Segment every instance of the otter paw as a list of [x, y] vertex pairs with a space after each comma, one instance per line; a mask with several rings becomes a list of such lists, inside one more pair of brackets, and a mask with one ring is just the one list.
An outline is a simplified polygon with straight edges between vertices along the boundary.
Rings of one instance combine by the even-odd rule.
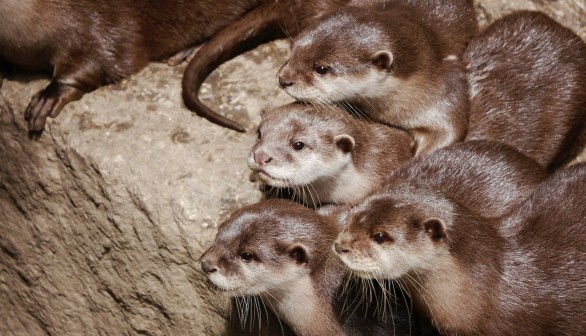
[[60, 112], [64, 105], [71, 101], [79, 99], [83, 95], [82, 91], [71, 86], [65, 85], [53, 80], [46, 88], [38, 92], [31, 100], [25, 112], [25, 118], [31, 138], [38, 138], [44, 129], [47, 117], [56, 117]]

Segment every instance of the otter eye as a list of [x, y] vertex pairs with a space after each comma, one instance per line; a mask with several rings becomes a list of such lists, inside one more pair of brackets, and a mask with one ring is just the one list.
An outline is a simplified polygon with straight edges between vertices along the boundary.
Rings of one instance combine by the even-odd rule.
[[261, 133], [260, 129], [257, 129], [256, 136], [257, 134], [257, 139], [259, 139], [260, 141], [261, 137]]
[[297, 141], [299, 142], [295, 142], [292, 147], [297, 151], [300, 151], [304, 149], [305, 148], [305, 144], [303, 142]]
[[320, 66], [322, 65], [315, 67], [315, 72], [321, 75], [325, 75], [329, 70], [329, 68], [325, 66]]
[[254, 255], [251, 253], [245, 253], [247, 252], [243, 253], [240, 256], [243, 261], [248, 262], [252, 261], [254, 259]]
[[377, 244], [381, 244], [385, 242], [390, 241], [391, 239], [386, 233], [382, 232], [381, 232], [373, 235], [372, 238]]

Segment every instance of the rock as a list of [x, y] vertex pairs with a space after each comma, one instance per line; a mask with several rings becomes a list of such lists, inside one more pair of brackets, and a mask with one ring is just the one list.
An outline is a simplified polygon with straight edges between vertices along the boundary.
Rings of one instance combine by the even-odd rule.
[[[241, 134], [218, 127], [194, 115], [182, 106], [180, 83], [185, 64], [173, 68], [163, 64], [152, 64], [140, 73], [119, 83], [102, 88], [66, 106], [59, 118], [49, 120], [46, 131], [40, 141], [28, 140], [23, 117], [25, 108], [33, 94], [47, 84], [49, 80], [21, 75], [4, 79], [0, 94], [0, 335], [217, 335], [227, 333], [227, 299], [209, 289], [196, 261], [214, 238], [217, 224], [235, 209], [258, 200], [261, 193], [248, 181], [247, 154], [252, 145], [261, 107], [278, 105], [291, 101], [276, 87], [275, 74], [288, 55], [288, 42], [278, 41], [260, 47], [221, 66], [204, 85], [201, 96], [206, 103], [245, 125], [249, 132]], [[542, 9], [586, 38], [584, 7], [579, 0], [557, 1], [516, 1], [494, 0], [478, 3], [479, 16], [483, 23], [489, 22], [516, 8]]]

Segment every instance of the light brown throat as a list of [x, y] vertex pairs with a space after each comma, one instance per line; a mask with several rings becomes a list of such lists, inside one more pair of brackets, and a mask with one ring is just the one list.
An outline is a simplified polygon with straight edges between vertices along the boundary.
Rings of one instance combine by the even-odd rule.
[[425, 274], [414, 272], [404, 276], [401, 280], [406, 286], [410, 295], [420, 310], [425, 312], [435, 326], [441, 331], [448, 331], [452, 333], [469, 335], [479, 332], [473, 328], [478, 325], [478, 321], [482, 316], [486, 300], [485, 292], [475, 290], [478, 286], [472, 283], [472, 279], [468, 278], [459, 266], [452, 262], [446, 261], [441, 263], [437, 270]]
[[331, 299], [324, 299], [322, 291], [317, 291], [313, 281], [310, 277], [306, 277], [301, 281], [282, 291], [272, 293], [262, 296], [266, 306], [271, 308], [279, 318], [286, 322], [295, 332], [296, 335], [303, 336], [332, 335], [343, 335], [342, 327], [338, 322], [331, 305]]

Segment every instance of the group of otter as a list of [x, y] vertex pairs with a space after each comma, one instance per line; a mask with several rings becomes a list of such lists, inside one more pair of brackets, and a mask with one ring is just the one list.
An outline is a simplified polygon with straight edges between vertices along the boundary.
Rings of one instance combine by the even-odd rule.
[[[0, 59], [25, 66], [53, 67], [53, 78], [49, 86], [36, 95], [25, 112], [30, 132], [37, 134], [43, 130], [47, 116], [55, 116], [66, 103], [99, 86], [136, 72], [150, 60], [169, 56], [209, 38], [189, 63], [182, 86], [185, 104], [212, 122], [243, 132], [243, 127], [205, 107], [196, 96], [208, 73], [224, 61], [263, 42], [286, 35], [293, 37], [291, 57], [278, 72], [277, 83], [297, 102], [263, 111], [257, 140], [247, 160], [254, 180], [271, 193], [271, 198], [238, 210], [219, 226], [215, 242], [200, 258], [201, 268], [215, 288], [234, 297], [252, 298], [269, 309], [296, 335], [583, 335], [586, 331], [586, 170], [586, 163], [566, 165], [580, 151], [586, 135], [586, 45], [578, 36], [541, 12], [519, 11], [500, 18], [479, 33], [472, 0], [357, 0], [208, 2], [165, 1], [161, 9], [151, 3], [144, 12], [123, 1], [114, 12], [107, 4], [0, 0], [0, 19], [9, 25], [0, 31]], [[53, 16], [54, 25], [37, 25], [40, 13]], [[92, 27], [86, 25], [89, 16], [114, 24]], [[78, 42], [58, 38], [75, 26]], [[276, 197], [286, 193], [292, 200]]]
[[[583, 335], [586, 331], [586, 221], [586, 163], [561, 168], [579, 151], [586, 122], [586, 45], [577, 35], [540, 12], [520, 11], [500, 18], [478, 34], [471, 0], [396, 1], [337, 9], [321, 17], [294, 38], [290, 57], [277, 74], [278, 85], [298, 101], [263, 111], [256, 142], [248, 158], [252, 178], [272, 193], [270, 198], [237, 211], [219, 227], [214, 244], [200, 257], [201, 267], [215, 288], [232, 296], [258, 299], [297, 335]], [[297, 201], [278, 199], [281, 192]]]

